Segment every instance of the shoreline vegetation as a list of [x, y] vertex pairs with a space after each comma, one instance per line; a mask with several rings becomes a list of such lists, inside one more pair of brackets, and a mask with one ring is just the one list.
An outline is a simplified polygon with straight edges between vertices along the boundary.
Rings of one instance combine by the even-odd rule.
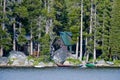
[[[3, 63], [5, 64], [0, 64], [0, 68], [47, 68], [62, 67], [74, 67], [78, 68], [76, 67], [83, 68], [120, 68], [120, 66], [119, 61], [115, 62], [102, 60], [96, 61], [96, 63], [89, 62], [89, 63], [85, 61], [80, 62], [79, 60], [69, 58], [67, 59], [66, 60], [63, 64], [59, 63], [55, 63], [55, 62], [51, 60], [52, 61], [38, 61], [40, 60], [36, 61], [32, 58], [31, 59], [27, 58], [24, 62], [17, 62], [16, 61], [15, 59], [13, 62], [10, 62], [10, 60], [7, 64]], [[14, 61], [16, 62], [16, 63], [14, 63]]]

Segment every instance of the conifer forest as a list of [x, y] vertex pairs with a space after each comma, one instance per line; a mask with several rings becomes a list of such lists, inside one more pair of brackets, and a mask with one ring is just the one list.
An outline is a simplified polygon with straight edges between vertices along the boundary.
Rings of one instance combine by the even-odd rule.
[[37, 58], [39, 55], [39, 57], [45, 55], [49, 58], [52, 50], [52, 45], [55, 40], [56, 39], [60, 38], [60, 32], [68, 32], [72, 33], [71, 40], [71, 45], [74, 45], [74, 50], [73, 48], [72, 53], [76, 55], [76, 58], [79, 58], [80, 61], [85, 60], [89, 61], [91, 58], [94, 62], [98, 59], [102, 59], [111, 61], [114, 60], [120, 60], [120, 0], [0, 0], [0, 56], [8, 56], [9, 52], [13, 50], [14, 51], [19, 51], [24, 52], [27, 56], [36, 54]]

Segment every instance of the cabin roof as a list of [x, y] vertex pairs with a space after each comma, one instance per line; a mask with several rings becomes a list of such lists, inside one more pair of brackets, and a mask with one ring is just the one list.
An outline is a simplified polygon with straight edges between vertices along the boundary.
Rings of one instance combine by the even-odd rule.
[[63, 42], [66, 46], [68, 46], [72, 45], [72, 38], [71, 40], [72, 33], [70, 32], [60, 32], [60, 36]]

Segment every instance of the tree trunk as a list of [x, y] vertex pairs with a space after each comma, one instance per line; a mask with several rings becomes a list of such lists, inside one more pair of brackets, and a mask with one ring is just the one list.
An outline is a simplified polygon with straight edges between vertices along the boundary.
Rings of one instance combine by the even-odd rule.
[[16, 48], [16, 43], [15, 36], [16, 32], [15, 28], [16, 26], [15, 22], [15, 18], [13, 18], [14, 23], [13, 24], [13, 49], [15, 52]]
[[[49, 34], [49, 32], [51, 25], [51, 20], [52, 19], [48, 18], [46, 20], [46, 34]], [[50, 5], [50, 1], [48, 0], [46, 1], [47, 5], [46, 8], [49, 15], [51, 7]]]
[[[94, 50], [93, 54], [94, 52], [93, 56], [94, 54], [93, 59], [93, 63], [97, 62], [96, 61], [96, 35], [95, 33], [94, 35]], [[94, 32], [96, 33], [96, 31]]]
[[0, 50], [0, 57], [4, 56], [3, 55], [3, 47], [1, 45]]
[[97, 24], [96, 18], [97, 14], [96, 16], [96, 2], [95, 4], [94, 13], [95, 11], [94, 16], [95, 20], [94, 18], [95, 22], [94, 20], [94, 56], [93, 59], [94, 57], [93, 62], [94, 64], [96, 61], [96, 44], [97, 46], [96, 41], [96, 22]]
[[[93, 0], [91, 0], [91, 6], [90, 19], [90, 25], [89, 34], [91, 35], [92, 34], [93, 24]], [[89, 56], [90, 52], [88, 52], [87, 55], [87, 60], [86, 61], [90, 60], [89, 59]], [[92, 37], [90, 35], [89, 41], [92, 41]], [[93, 46], [91, 44], [88, 45]], [[90, 50], [89, 49], [89, 51], [90, 51]]]
[[37, 57], [41, 56], [40, 55], [40, 44], [38, 44], [38, 46]]
[[[102, 47], [104, 47], [104, 37], [105, 25], [105, 8], [103, 11], [103, 21], [102, 25], [103, 23], [102, 30], [103, 30], [102, 37]], [[102, 48], [102, 52], [104, 55], [104, 48]], [[104, 3], [104, 9], [105, 7], [105, 1]]]
[[83, 31], [82, 32], [83, 28], [83, 0], [81, 0], [81, 22], [80, 35], [80, 61], [82, 61], [82, 57], [83, 51], [82, 51], [83, 39], [83, 33], [82, 35]]
[[32, 37], [33, 39], [32, 32], [32, 27], [31, 29], [30, 33], [31, 31], [30, 36], [30, 55], [33, 55], [33, 44]]
[[85, 43], [86, 49], [85, 50], [86, 62], [88, 62], [89, 58], [89, 53], [87, 51], [88, 40], [86, 36], [86, 41], [85, 39], [86, 43], [85, 41], [86, 45]]
[[92, 33], [93, 23], [93, 0], [91, 0], [91, 8], [90, 21], [90, 28], [89, 33], [91, 34]]
[[78, 50], [79, 46], [78, 48], [79, 44], [79, 38], [77, 37], [76, 49], [76, 59], [78, 59]]
[[[38, 20], [38, 24], [39, 28], [37, 29], [39, 30], [38, 39], [40, 39], [41, 35], [41, 31], [40, 33], [41, 29], [40, 30], [41, 26], [41, 16], [39, 16]], [[38, 51], [37, 57], [41, 56], [40, 55], [40, 41], [38, 44], [38, 50], [37, 53]]]
[[2, 28], [4, 31], [5, 27], [5, 20], [4, 22], [6, 11], [6, 0], [4, 0], [3, 5], [3, 19]]
[[[46, 19], [46, 24], [45, 29], [45, 33], [48, 34], [49, 30], [49, 21], [47, 17]], [[44, 0], [44, 6], [46, 10], [47, 8], [47, 13], [49, 13], [49, 5], [47, 7], [47, 4], [49, 4], [48, 1], [46, 0]]]
[[46, 19], [46, 31], [45, 31], [47, 35], [49, 32], [49, 19]]
[[87, 63], [89, 60], [89, 53], [87, 53], [86, 60]]
[[21, 29], [22, 25], [20, 21], [19, 23], [19, 31], [21, 34]]
[[[3, 32], [5, 28], [5, 23], [4, 18], [5, 20], [6, 8], [5, 10], [6, 6], [6, 0], [4, 0], [3, 5], [3, 19], [2, 28]], [[3, 46], [1, 44], [0, 51], [0, 55], [2, 58], [3, 54]], [[1, 7], [2, 5], [2, 0], [1, 1]], [[2, 39], [2, 38], [1, 37], [1, 39]]]

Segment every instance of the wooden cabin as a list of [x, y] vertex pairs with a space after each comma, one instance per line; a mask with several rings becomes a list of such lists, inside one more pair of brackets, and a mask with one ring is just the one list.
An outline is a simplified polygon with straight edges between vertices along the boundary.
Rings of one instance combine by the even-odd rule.
[[59, 37], [56, 37], [52, 44], [54, 48], [55, 51], [61, 48], [63, 48], [71, 52], [73, 52], [72, 46], [73, 46], [72, 42], [72, 38], [70, 37], [72, 37], [72, 33], [70, 32], [59, 32]]

